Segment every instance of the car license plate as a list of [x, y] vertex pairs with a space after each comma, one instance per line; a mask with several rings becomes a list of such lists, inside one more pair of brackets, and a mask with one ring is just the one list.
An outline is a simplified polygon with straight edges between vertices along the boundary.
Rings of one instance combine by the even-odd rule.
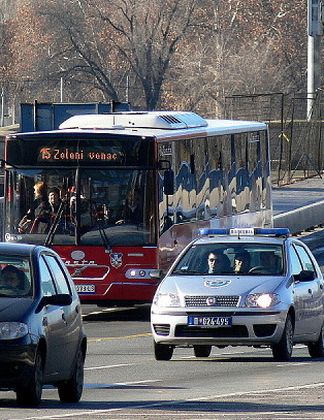
[[188, 319], [188, 325], [190, 326], [194, 326], [210, 328], [225, 327], [230, 327], [232, 324], [232, 318], [230, 317], [225, 317], [205, 316], [189, 316]]
[[95, 285], [93, 284], [88, 284], [86, 285], [76, 285], [76, 289], [78, 293], [95, 293]]

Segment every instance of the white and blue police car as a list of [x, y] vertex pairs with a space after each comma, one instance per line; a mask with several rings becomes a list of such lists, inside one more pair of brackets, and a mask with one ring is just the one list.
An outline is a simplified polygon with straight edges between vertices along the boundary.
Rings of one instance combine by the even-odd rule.
[[307, 345], [311, 357], [324, 357], [323, 333], [324, 311], [324, 280], [317, 262], [309, 248], [297, 238], [290, 236], [289, 230], [284, 228], [250, 228], [201, 229], [199, 236], [188, 245], [178, 257], [158, 287], [151, 308], [151, 326], [154, 342], [155, 359], [160, 360], [171, 360], [175, 347], [193, 347], [195, 357], [209, 357], [212, 346], [224, 347], [232, 345], [239, 346], [271, 347], [273, 356], [276, 360], [288, 361], [291, 357], [294, 344], [302, 343]]

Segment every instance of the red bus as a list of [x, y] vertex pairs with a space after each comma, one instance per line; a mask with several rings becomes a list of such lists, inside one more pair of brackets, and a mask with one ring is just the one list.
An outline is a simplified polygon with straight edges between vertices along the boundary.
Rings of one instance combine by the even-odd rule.
[[[61, 255], [73, 278], [83, 303], [95, 303], [100, 306], [123, 305], [150, 302], [158, 284], [153, 272], [159, 269], [165, 272], [175, 257], [202, 227], [245, 226], [272, 226], [272, 214], [268, 135], [267, 125], [262, 123], [224, 120], [206, 120], [196, 114], [188, 112], [128, 112], [75, 116], [62, 123], [59, 130], [19, 133], [7, 136], [5, 147], [5, 194], [4, 237], [6, 241], [40, 243], [52, 247]], [[35, 209], [34, 185], [43, 183], [48, 192], [59, 188], [59, 207], [46, 219]]]

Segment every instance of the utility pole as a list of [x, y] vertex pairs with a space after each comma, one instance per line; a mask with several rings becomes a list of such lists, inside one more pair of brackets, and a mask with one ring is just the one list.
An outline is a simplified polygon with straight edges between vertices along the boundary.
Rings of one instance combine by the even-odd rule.
[[60, 101], [62, 104], [63, 100], [63, 77], [61, 77], [60, 80]]
[[324, 1], [320, 0], [308, 0], [308, 49], [307, 72], [307, 119], [309, 120], [312, 114], [312, 110], [314, 103], [316, 91], [320, 89], [321, 77], [321, 60], [320, 55], [321, 41], [321, 37], [323, 34], [324, 6]]
[[1, 109], [0, 126], [3, 127], [4, 127], [4, 89], [2, 86], [1, 93]]

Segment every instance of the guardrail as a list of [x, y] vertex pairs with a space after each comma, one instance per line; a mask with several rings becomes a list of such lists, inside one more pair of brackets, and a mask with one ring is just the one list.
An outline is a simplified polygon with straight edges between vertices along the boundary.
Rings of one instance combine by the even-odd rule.
[[274, 227], [288, 227], [292, 233], [298, 233], [316, 226], [324, 224], [324, 200], [304, 206], [284, 213], [278, 214], [274, 216]]

